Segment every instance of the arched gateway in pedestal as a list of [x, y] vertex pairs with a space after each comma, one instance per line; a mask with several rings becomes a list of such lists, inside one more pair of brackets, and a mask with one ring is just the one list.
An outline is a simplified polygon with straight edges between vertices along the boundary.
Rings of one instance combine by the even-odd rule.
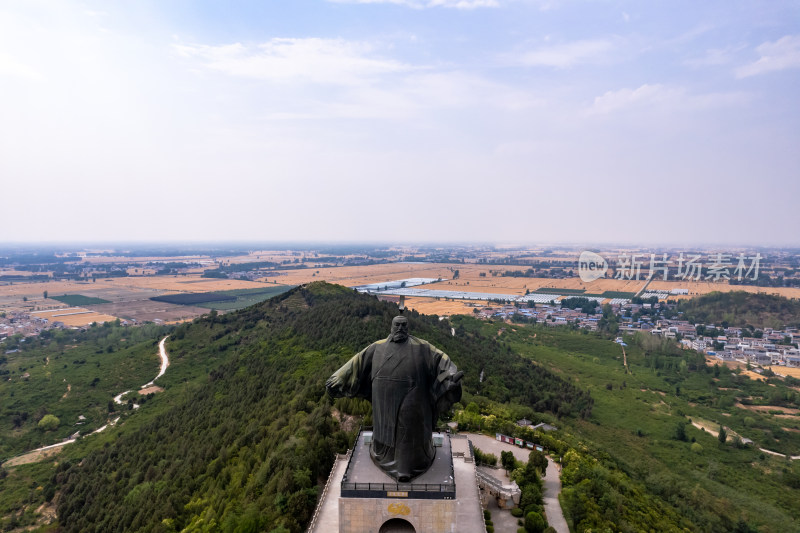
[[416, 531], [412, 524], [405, 520], [398, 518], [392, 518], [384, 523], [380, 528], [379, 533], [416, 533]]

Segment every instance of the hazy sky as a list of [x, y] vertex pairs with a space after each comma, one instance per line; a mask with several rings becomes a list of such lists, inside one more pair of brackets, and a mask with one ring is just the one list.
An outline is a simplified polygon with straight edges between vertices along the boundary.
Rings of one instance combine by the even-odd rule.
[[0, 21], [0, 242], [78, 240], [364, 240], [534, 242], [594, 242], [800, 244], [800, 3], [793, 1], [691, 1], [379, 0], [210, 2], [157, 0], [145, 2], [1, 0]]

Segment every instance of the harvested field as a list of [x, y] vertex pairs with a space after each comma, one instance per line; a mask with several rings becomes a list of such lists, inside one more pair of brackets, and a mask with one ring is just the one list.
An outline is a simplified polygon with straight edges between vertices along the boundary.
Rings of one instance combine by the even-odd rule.
[[93, 310], [109, 314], [130, 320], [135, 320], [139, 322], [160, 320], [166, 323], [180, 322], [190, 320], [209, 312], [209, 310], [202, 307], [178, 305], [152, 301], [147, 299], [133, 301], [119, 302], [92, 306]]
[[735, 361], [722, 361], [712, 356], [706, 356], [705, 360], [708, 365], [713, 366], [714, 364], [718, 364], [723, 367], [726, 367], [732, 370], [738, 367], [741, 371], [741, 374], [755, 380], [767, 380], [764, 376], [753, 371], [746, 369], [746, 365]]
[[[391, 280], [415, 277], [442, 278], [451, 278], [453, 274], [451, 268], [462, 268], [466, 265], [460, 265], [424, 263], [392, 263], [376, 265], [294, 270], [279, 271], [283, 274], [277, 278], [280, 283], [294, 285], [322, 280], [347, 286], [355, 286]], [[276, 279], [273, 275], [269, 279]]]
[[[419, 263], [390, 263], [377, 265], [276, 271], [282, 274], [276, 278], [282, 283], [300, 284], [322, 279], [334, 283], [351, 286], [415, 277], [442, 278], [448, 280], [431, 287], [478, 292], [499, 292], [501, 288], [513, 294], [524, 294], [525, 290], [552, 289], [584, 290], [588, 293], [599, 294], [608, 291], [630, 292], [635, 293], [644, 287], [646, 279], [634, 280], [600, 279], [586, 284], [578, 278], [557, 279], [492, 276], [491, 271], [511, 271], [523, 269], [519, 266], [479, 264]], [[648, 290], [669, 290], [675, 288], [687, 288], [690, 293], [689, 297], [716, 291], [744, 290], [750, 292], [773, 293], [792, 298], [800, 298], [800, 288], [770, 288], [739, 285], [733, 286], [726, 283], [654, 281], [649, 285]], [[458, 279], [451, 279], [456, 268], [460, 274]], [[275, 275], [266, 279], [276, 279]], [[480, 273], [486, 274], [481, 278]]]
[[45, 318], [51, 322], [56, 321], [64, 323], [67, 326], [84, 326], [95, 322], [100, 323], [108, 321], [114, 321], [118, 317], [93, 310], [77, 307], [71, 307], [62, 309], [34, 312], [33, 316], [41, 318]]
[[463, 284], [459, 278], [458, 280], [436, 282], [417, 287], [418, 288], [433, 290], [440, 290], [461, 291], [481, 293], [498, 293], [521, 296], [525, 294], [525, 288], [502, 286], [498, 286], [498, 284], [490, 283], [481, 284], [476, 282], [475, 284]]
[[152, 262], [182, 262], [186, 263], [197, 262], [206, 262], [213, 263], [212, 257], [202, 255], [192, 255], [190, 256], [178, 256], [170, 257], [166, 256], [154, 257], [144, 257], [138, 256], [134, 257], [114, 256], [101, 256], [81, 257], [80, 260], [82, 262], [99, 265], [111, 263], [133, 263], [142, 264]]
[[299, 252], [287, 251], [255, 251], [246, 255], [225, 257], [225, 263], [229, 263], [233, 264], [265, 261], [277, 263], [280, 263], [287, 260], [293, 260], [298, 258], [302, 259], [303, 255]]
[[[83, 314], [55, 318], [69, 326], [81, 326], [94, 322], [114, 320], [118, 317], [140, 321], [160, 320], [169, 323], [189, 320], [208, 312], [208, 309], [153, 302], [148, 298], [169, 293], [190, 293], [250, 289], [274, 289], [276, 284], [236, 280], [202, 278], [198, 275], [186, 276], [135, 277], [99, 279], [94, 282], [60, 281], [21, 283], [0, 286], [0, 310], [29, 312], [48, 311], [60, 313], [69, 306], [52, 298], [44, 299], [43, 292], [47, 290], [50, 297], [74, 294], [79, 294], [89, 298], [97, 298], [111, 302], [97, 305], [82, 304]], [[47, 313], [41, 315], [36, 314], [51, 319]]]
[[472, 314], [475, 307], [464, 301], [453, 301], [437, 300], [434, 298], [428, 298], [410, 297], [406, 299], [406, 306], [423, 314], [449, 315], [458, 314]]
[[791, 376], [800, 379], [800, 368], [796, 367], [776, 366], [771, 366], [770, 369], [777, 374], [784, 376]]
[[743, 291], [751, 293], [757, 293], [774, 294], [788, 298], [800, 298], [800, 288], [788, 287], [761, 287], [745, 285], [730, 285], [726, 283], [698, 282], [667, 282], [654, 280], [648, 287], [648, 290], [669, 290], [673, 288], [685, 288], [689, 290], [689, 296], [674, 296], [671, 298], [689, 298], [715, 291], [725, 292], [732, 291]]
[[118, 278], [115, 286], [136, 289], [151, 289], [165, 291], [188, 292], [207, 292], [240, 289], [247, 289], [263, 287], [263, 283], [254, 282], [243, 280], [227, 279], [203, 278], [198, 275], [182, 276], [166, 276], [135, 278]]
[[[0, 309], [19, 310], [29, 310], [34, 307], [51, 308], [66, 307], [66, 305], [43, 298], [43, 292], [47, 290], [49, 295], [79, 293], [92, 285], [78, 282], [46, 281], [48, 282], [38, 282], [22, 283], [16, 282], [11, 285], [0, 285]], [[27, 298], [28, 302], [23, 302], [23, 298]]]
[[37, 273], [29, 271], [19, 271], [12, 268], [0, 268], [0, 276], [11, 276], [28, 277], [32, 277], [41, 273]]
[[[79, 294], [91, 298], [100, 298], [111, 302], [155, 296], [162, 293], [157, 290], [127, 286], [117, 281], [130, 278], [114, 278], [99, 280], [95, 282], [57, 281], [31, 283], [16, 283], [12, 285], [0, 286], [0, 309], [19, 310], [29, 311], [35, 308], [44, 309], [56, 309], [67, 305], [56, 301], [51, 297], [59, 297], [66, 294]], [[47, 299], [42, 298], [45, 290], [51, 298]], [[22, 297], [27, 297], [28, 301], [24, 302]]]
[[[628, 280], [602, 279], [586, 284], [578, 278], [559, 279], [492, 276], [492, 271], [499, 272], [524, 270], [528, 267], [469, 263], [462, 264], [442, 263], [394, 263], [374, 265], [273, 271], [265, 272], [261, 282], [227, 279], [201, 278], [202, 270], [215, 266], [210, 257], [201, 256], [179, 257], [132, 258], [110, 257], [88, 258], [91, 263], [166, 261], [208, 261], [207, 267], [195, 269], [195, 273], [166, 276], [138, 276], [98, 279], [94, 282], [62, 281], [17, 282], [0, 286], [0, 310], [23, 311], [60, 308], [65, 306], [42, 296], [45, 290], [51, 297], [67, 294], [79, 294], [116, 303], [135, 301], [170, 293], [191, 293], [251, 289], [278, 284], [294, 285], [323, 280], [351, 287], [366, 284], [416, 277], [441, 278], [446, 281], [427, 285], [424, 288], [521, 295], [528, 291], [584, 290], [588, 294], [601, 294], [607, 291], [637, 292], [646, 284], [644, 279], [634, 281]], [[689, 289], [690, 296], [675, 296], [671, 298], [686, 298], [716, 290], [721, 291], [739, 290], [780, 294], [787, 297], [800, 298], [800, 288], [763, 288], [747, 286], [731, 286], [724, 283], [652, 281], [648, 290]], [[225, 263], [236, 263], [266, 261], [279, 262], [289, 259], [304, 259], [302, 253], [287, 251], [259, 251], [251, 254], [225, 258]], [[438, 300], [436, 306], [422, 298], [417, 304], [435, 313], [470, 312], [472, 308], [459, 303], [450, 303], [444, 307]], [[560, 251], [557, 256], [539, 256], [539, 252], [534, 252], [538, 260], [577, 259], [577, 251], [574, 257]], [[494, 255], [499, 258], [509, 255], [500, 250]], [[455, 270], [459, 271], [460, 277], [453, 280]], [[313, 261], [313, 257], [306, 255], [306, 262]]]

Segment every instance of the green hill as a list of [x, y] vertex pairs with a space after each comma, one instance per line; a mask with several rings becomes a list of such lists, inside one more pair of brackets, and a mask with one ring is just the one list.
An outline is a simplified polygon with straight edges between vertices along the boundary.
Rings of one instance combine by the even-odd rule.
[[[181, 372], [168, 372], [163, 383], [167, 390], [182, 390], [181, 394], [157, 396], [150, 403], [171, 402], [147, 421], [131, 419], [117, 430], [114, 443], [88, 453], [79, 463], [62, 463], [51, 482], [62, 491], [58, 500], [58, 520], [63, 531], [302, 531], [312, 516], [319, 488], [331, 469], [334, 452], [345, 452], [352, 437], [339, 429], [323, 386], [327, 377], [351, 355], [373, 341], [386, 336], [397, 307], [339, 286], [317, 283], [291, 291], [262, 304], [221, 316], [213, 316], [176, 328], [167, 347], [177, 364], [194, 359], [209, 371], [197, 381]], [[477, 332], [451, 336], [450, 325], [412, 312], [409, 316], [411, 332], [445, 349], [464, 373], [467, 390], [498, 402], [514, 401], [563, 415], [591, 415], [592, 397], [565, 380], [521, 358], [496, 341]], [[482, 384], [478, 378], [482, 369], [498, 369]]]
[[[50, 501], [58, 510], [58, 523], [39, 531], [89, 532], [304, 531], [337, 452], [345, 452], [354, 435], [341, 430], [323, 386], [326, 378], [355, 352], [387, 334], [397, 306], [345, 288], [321, 282], [297, 288], [244, 310], [207, 316], [169, 330], [170, 368], [158, 383], [165, 388], [139, 409], [125, 411], [118, 426], [67, 447], [56, 460], [0, 470], [0, 524], [4, 529], [32, 523], [40, 504]], [[799, 381], [774, 377], [754, 381], [724, 368], [707, 366], [699, 353], [679, 349], [675, 343], [646, 336], [627, 338], [627, 370], [622, 363], [621, 347], [598, 335], [561, 328], [486, 322], [466, 316], [443, 321], [409, 311], [410, 332], [444, 349], [464, 373], [464, 399], [454, 407], [454, 418], [467, 429], [513, 434], [540, 443], [563, 460], [562, 506], [572, 531], [759, 531], [764, 533], [792, 531], [800, 518], [800, 469], [796, 463], [759, 451], [759, 446], [779, 453], [800, 454], [800, 417], [790, 414], [800, 407]], [[60, 348], [48, 338], [24, 348], [25, 360], [38, 361], [46, 353], [124, 354], [139, 358], [166, 331], [137, 329], [136, 343], [121, 351], [123, 328], [108, 327]], [[521, 417], [554, 423], [561, 430], [544, 435], [514, 426]], [[338, 411], [370, 417], [369, 405], [361, 400], [336, 400]], [[102, 384], [108, 367], [89, 364], [88, 354], [79, 379], [91, 384], [93, 367]], [[690, 422], [714, 429], [724, 424], [732, 438], [725, 444]], [[15, 408], [35, 411], [35, 396], [18, 398]], [[753, 446], [742, 445], [734, 436], [752, 438]]]
[[789, 299], [775, 295], [759, 293], [750, 293], [743, 291], [714, 292], [688, 300], [684, 300], [679, 303], [678, 309], [684, 312], [687, 319], [695, 323], [700, 323], [738, 327], [749, 325], [758, 328], [769, 327], [779, 329], [788, 326], [800, 326], [800, 301]]
[[[561, 438], [572, 447], [564, 464], [562, 506], [573, 531], [677, 531], [749, 531], [772, 532], [797, 531], [800, 518], [800, 463], [763, 452], [758, 448], [800, 456], [800, 416], [794, 414], [800, 407], [799, 381], [791, 378], [752, 379], [723, 367], [706, 365], [703, 356], [691, 350], [682, 350], [673, 342], [641, 334], [626, 338], [627, 371], [620, 346], [597, 335], [539, 326], [519, 326], [502, 333], [505, 340], [515, 350], [560, 375], [566, 375], [590, 391], [595, 401], [591, 415], [585, 419], [563, 419]], [[715, 433], [723, 424], [730, 438], [722, 445]], [[484, 334], [490, 334], [501, 325], [483, 325]], [[753, 445], [745, 445], [738, 437], [752, 439]], [[693, 422], [709, 430], [696, 428]]]

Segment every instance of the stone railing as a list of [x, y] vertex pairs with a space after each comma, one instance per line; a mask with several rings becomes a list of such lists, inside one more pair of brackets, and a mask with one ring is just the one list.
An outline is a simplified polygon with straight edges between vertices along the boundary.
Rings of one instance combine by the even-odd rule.
[[342, 497], [360, 497], [365, 498], [384, 497], [402, 494], [402, 497], [425, 499], [454, 499], [456, 494], [454, 484], [419, 484], [397, 483], [356, 483], [343, 481], [341, 484]]
[[336, 454], [332, 468], [322, 492], [317, 503], [314, 513], [307, 529], [307, 533], [313, 533], [315, 527], [325, 499], [331, 483], [331, 479], [334, 477], [334, 473], [339, 461], [344, 460], [348, 460], [351, 453], [350, 451], [343, 455]]
[[509, 499], [514, 499], [515, 496], [519, 496], [521, 492], [519, 486], [514, 482], [507, 484], [500, 480], [488, 474], [476, 469], [476, 477], [479, 483], [482, 483], [489, 488], [490, 491]]

